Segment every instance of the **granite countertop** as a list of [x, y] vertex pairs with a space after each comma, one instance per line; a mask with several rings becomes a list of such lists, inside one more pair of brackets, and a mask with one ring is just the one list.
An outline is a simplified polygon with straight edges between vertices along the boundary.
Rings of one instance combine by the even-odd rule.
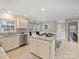
[[38, 35], [34, 36], [31, 36], [31, 38], [39, 39], [44, 41], [53, 42], [51, 41], [55, 40], [55, 36], [51, 37], [41, 36], [36, 36]]
[[13, 37], [17, 35], [16, 33], [0, 33], [0, 38], [2, 38]]
[[9, 58], [1, 46], [0, 48], [0, 59], [9, 59]]
[[14, 33], [8, 34], [4, 33], [6, 34], [0, 34], [0, 38], [4, 38], [13, 37], [20, 35], [18, 36], [23, 35], [28, 35], [26, 34], [20, 34]]
[[11, 37], [15, 37], [17, 35], [0, 35], [0, 38], [6, 38]]

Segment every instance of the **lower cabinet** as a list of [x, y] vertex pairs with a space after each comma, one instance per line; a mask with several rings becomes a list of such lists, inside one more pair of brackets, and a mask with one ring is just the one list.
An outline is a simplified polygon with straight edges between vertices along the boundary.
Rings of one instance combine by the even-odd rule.
[[38, 54], [37, 50], [38, 51], [37, 43], [36, 45], [37, 41], [33, 39], [31, 39], [30, 42], [31, 52], [35, 53], [33, 54]]
[[[46, 41], [39, 39], [34, 38], [30, 38], [30, 42], [31, 52], [40, 57], [43, 59], [51, 59], [50, 56], [50, 51], [51, 53], [50, 47], [50, 43]], [[52, 54], [52, 56], [53, 56], [53, 55]]]
[[13, 49], [19, 47], [19, 36], [14, 36], [16, 37], [12, 37], [4, 38], [3, 41], [2, 46], [5, 51], [8, 51]]
[[38, 46], [38, 56], [39, 56], [44, 59], [49, 59], [49, 46], [48, 42], [42, 41], [43, 40], [38, 40], [37, 46], [38, 44], [37, 48]]

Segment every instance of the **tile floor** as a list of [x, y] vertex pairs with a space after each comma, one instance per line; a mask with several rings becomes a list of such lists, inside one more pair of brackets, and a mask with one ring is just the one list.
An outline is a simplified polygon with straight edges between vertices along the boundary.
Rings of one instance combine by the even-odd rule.
[[18, 48], [9, 52], [7, 52], [8, 57], [11, 59], [41, 59], [36, 56], [32, 54], [31, 54], [29, 45], [30, 44], [26, 45], [20, 48]]

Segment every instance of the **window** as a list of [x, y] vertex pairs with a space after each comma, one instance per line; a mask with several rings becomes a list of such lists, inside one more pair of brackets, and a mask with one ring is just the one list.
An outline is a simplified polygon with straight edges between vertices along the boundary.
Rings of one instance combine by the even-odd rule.
[[6, 33], [11, 32], [15, 32], [15, 21], [14, 20], [6, 19], [1, 19], [0, 21], [1, 31]]

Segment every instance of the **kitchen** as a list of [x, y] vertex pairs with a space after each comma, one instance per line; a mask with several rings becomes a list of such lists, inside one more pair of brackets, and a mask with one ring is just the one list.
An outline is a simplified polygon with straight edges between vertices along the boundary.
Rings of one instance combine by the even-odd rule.
[[[1, 22], [0, 22], [1, 24], [0, 25], [1, 27], [0, 28], [2, 29], [0, 31], [1, 31], [0, 36], [1, 39], [0, 39], [0, 43], [2, 47], [1, 49], [3, 48], [5, 52], [8, 52], [20, 48], [20, 47], [23, 47], [24, 45], [28, 45], [30, 43], [31, 49], [33, 49], [34, 48], [36, 50], [34, 47], [32, 48], [32, 44], [34, 44], [35, 42], [33, 42], [31, 39], [33, 39], [35, 37], [36, 34], [38, 36], [37, 39], [42, 39], [43, 38], [43, 40], [47, 41], [47, 43], [45, 42], [46, 44], [48, 44], [48, 48], [47, 49], [49, 49], [50, 46], [50, 44], [52, 48], [56, 46], [54, 44], [55, 44], [55, 37], [53, 38], [54, 39], [54, 41], [53, 41], [53, 47], [52, 46], [51, 44], [52, 44], [52, 36], [55, 36], [55, 32], [57, 31], [54, 29], [52, 30], [52, 28], [57, 28], [53, 26], [56, 24], [56, 21], [53, 22], [51, 23], [42, 23], [41, 25], [40, 23], [37, 22], [32, 22], [28, 20], [28, 18], [23, 16], [14, 16], [15, 15], [7, 14], [7, 13], [2, 13], [0, 14], [2, 17], [0, 19]], [[47, 56], [47, 55], [50, 55], [48, 54], [44, 56], [47, 56], [46, 58], [49, 59], [50, 58], [50, 56]], [[29, 32], [32, 32], [32, 36], [30, 36]], [[52, 49], [51, 50], [48, 50], [48, 53], [49, 53], [49, 51], [52, 51]], [[42, 31], [46, 29], [47, 31]], [[49, 33], [49, 31], [51, 31], [52, 30], [52, 33], [51, 32]], [[37, 33], [37, 31], [41, 33]], [[9, 16], [6, 18], [6, 16]], [[46, 25], [47, 25], [47, 28], [46, 28]], [[33, 28], [32, 26], [34, 26]], [[53, 27], [51, 28], [51, 26]], [[42, 32], [44, 32], [43, 34]], [[45, 26], [45, 29], [44, 26]], [[37, 24], [39, 24], [37, 25]], [[46, 37], [46, 36], [48, 36]], [[53, 50], [54, 51], [54, 49]], [[30, 24], [30, 25], [29, 25]], [[32, 24], [32, 25], [31, 24]], [[35, 24], [35, 25], [34, 25]], [[30, 25], [31, 25], [31, 26]], [[49, 26], [48, 26], [49, 25]], [[31, 30], [31, 31], [30, 31]], [[47, 32], [48, 31], [48, 32]], [[46, 32], [47, 32], [47, 33]], [[53, 32], [54, 32], [54, 33]], [[42, 41], [41, 41], [42, 42]], [[32, 43], [33, 42], [33, 43]], [[38, 42], [39, 43], [39, 42]], [[32, 44], [31, 44], [32, 43]], [[50, 43], [51, 43], [51, 44]], [[47, 50], [46, 50], [47, 51]], [[32, 52], [32, 51], [31, 51]], [[40, 51], [41, 52], [41, 51]], [[37, 54], [36, 54], [37, 55]], [[44, 57], [43, 58], [44, 58]], [[53, 58], [54, 58], [54, 57]]]
[[0, 3], [0, 59], [78, 59], [79, 57], [79, 47], [78, 42], [79, 42], [78, 38], [79, 34], [79, 27], [78, 29], [79, 23], [79, 1], [65, 0], [64, 1], [60, 0], [61, 1], [53, 0], [42, 0], [44, 1], [36, 0], [18, 0], [1, 0]]

